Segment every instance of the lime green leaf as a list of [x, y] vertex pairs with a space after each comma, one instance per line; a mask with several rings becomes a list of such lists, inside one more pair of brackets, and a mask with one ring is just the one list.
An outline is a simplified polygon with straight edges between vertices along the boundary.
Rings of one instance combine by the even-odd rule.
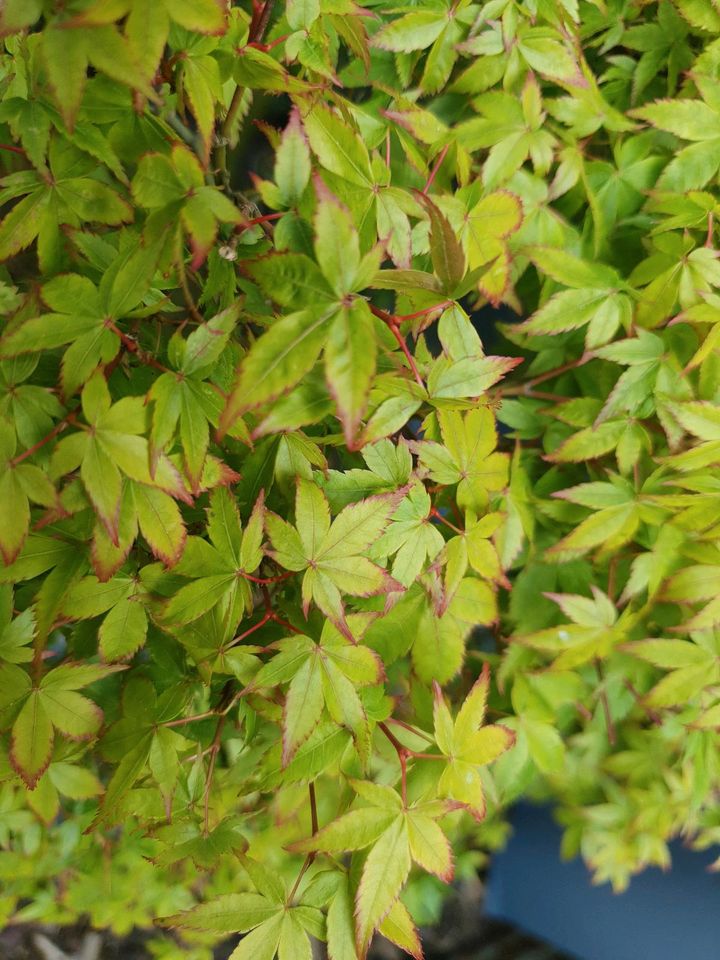
[[407, 909], [401, 900], [397, 900], [393, 905], [387, 915], [378, 928], [379, 932], [402, 950], [418, 960], [422, 960], [423, 955], [421, 941], [416, 927]]
[[339, 116], [326, 107], [319, 104], [305, 115], [303, 124], [311, 148], [326, 169], [351, 183], [368, 188], [372, 185], [372, 178], [369, 155], [364, 144], [353, 128], [340, 119]]
[[136, 600], [128, 598], [121, 601], [113, 607], [102, 623], [98, 633], [100, 655], [106, 661], [122, 660], [130, 657], [144, 645], [147, 632], [147, 617], [144, 606]]
[[454, 868], [451, 849], [448, 839], [435, 821], [429, 817], [410, 812], [407, 818], [407, 825], [409, 846], [412, 859], [424, 870], [435, 875], [440, 879], [447, 883], [451, 882], [454, 872]]
[[311, 167], [310, 151], [301, 125], [299, 112], [296, 108], [291, 111], [290, 118], [282, 136], [280, 144], [276, 153], [274, 174], [282, 202], [287, 206], [293, 206], [298, 203], [310, 179]]
[[321, 718], [324, 702], [322, 686], [322, 672], [318, 657], [311, 655], [305, 661], [293, 678], [286, 696], [283, 714], [283, 763], [287, 765], [301, 743], [309, 737]]
[[242, 939], [231, 955], [229, 960], [273, 960], [280, 942], [285, 918], [284, 911], [274, 913], [272, 917], [256, 927]]
[[340, 300], [354, 290], [354, 283], [360, 261], [359, 237], [349, 212], [318, 178], [315, 183], [315, 187], [318, 199], [314, 220], [315, 234], [315, 251], [317, 260], [329, 284]]
[[45, 706], [44, 697], [35, 689], [27, 698], [12, 728], [10, 759], [16, 771], [30, 789], [34, 788], [50, 762], [53, 744], [53, 726]]
[[221, 0], [163, 0], [169, 14], [173, 20], [187, 30], [195, 31], [208, 34], [219, 34], [225, 31], [226, 23], [226, 10]]
[[257, 340], [242, 363], [234, 386], [222, 416], [221, 425], [227, 430], [237, 417], [246, 411], [262, 404], [290, 390], [312, 369], [326, 340], [328, 326], [331, 315], [329, 311], [311, 311], [307, 310], [292, 314], [273, 324], [269, 330]]
[[340, 308], [331, 324], [325, 351], [325, 365], [328, 387], [336, 403], [348, 446], [352, 445], [362, 418], [365, 414], [376, 365], [376, 344], [373, 320], [365, 300], [354, 299], [349, 307]]
[[220, 895], [183, 913], [163, 919], [163, 925], [181, 929], [225, 935], [237, 932], [244, 933], [258, 926], [273, 917], [278, 911], [278, 906], [257, 893], [241, 893]]
[[380, 29], [373, 37], [373, 44], [387, 50], [406, 53], [427, 48], [438, 38], [449, 22], [445, 11], [420, 10], [405, 14]]
[[0, 224], [0, 261], [6, 260], [31, 244], [39, 233], [49, 200], [49, 196], [47, 192], [41, 190], [33, 193], [21, 200], [5, 217]]
[[402, 816], [396, 818], [374, 844], [366, 859], [356, 897], [356, 939], [360, 952], [364, 954], [374, 931], [389, 912], [408, 876], [411, 863], [406, 818]]
[[54, 786], [60, 793], [72, 799], [87, 799], [101, 795], [104, 791], [104, 787], [92, 772], [80, 766], [61, 761], [57, 761], [50, 764], [47, 775]]

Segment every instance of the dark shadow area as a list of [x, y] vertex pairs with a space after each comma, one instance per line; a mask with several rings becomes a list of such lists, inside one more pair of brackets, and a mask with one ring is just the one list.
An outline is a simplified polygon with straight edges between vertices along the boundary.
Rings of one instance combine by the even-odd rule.
[[707, 870], [718, 854], [717, 849], [698, 853], [677, 842], [671, 843], [672, 867], [666, 872], [650, 867], [633, 879], [624, 894], [614, 894], [609, 884], [593, 885], [588, 871], [580, 858], [564, 863], [559, 858], [561, 831], [548, 808], [519, 803], [511, 812], [510, 821], [515, 830], [505, 851], [493, 858], [486, 900], [488, 915], [516, 925], [586, 960], [712, 960], [720, 955], [720, 915], [717, 910], [720, 878]]

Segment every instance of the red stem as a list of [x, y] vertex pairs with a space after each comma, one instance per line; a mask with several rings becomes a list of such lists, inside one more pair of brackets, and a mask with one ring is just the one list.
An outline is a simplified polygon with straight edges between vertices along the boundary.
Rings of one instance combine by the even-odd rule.
[[73, 421], [80, 407], [76, 407], [67, 414], [63, 419], [59, 421], [51, 431], [29, 448], [16, 456], [9, 462], [9, 466], [15, 466], [31, 456], [49, 442], [60, 433]]
[[399, 328], [399, 319], [393, 315], [369, 303], [371, 312], [386, 324], [395, 338], [405, 357], [417, 383], [424, 389], [426, 389], [414, 359]]
[[284, 619], [279, 617], [273, 613], [270, 618], [274, 622], [288, 629], [292, 632], [298, 634], [302, 634], [303, 631], [299, 629]]
[[456, 526], [445, 518], [437, 509], [438, 508], [433, 507], [430, 512], [432, 516], [436, 518], [455, 532], [460, 535], [464, 535], [465, 531]]
[[401, 792], [403, 807], [407, 808], [407, 756], [411, 752], [398, 741], [386, 725], [387, 724], [380, 722], [379, 727], [390, 742], [396, 751], [400, 765], [401, 773]]
[[247, 573], [241, 570], [242, 571], [238, 571], [239, 575], [252, 582], [260, 584], [267, 584], [286, 580], [295, 575], [294, 571], [289, 571], [277, 576], [264, 578], [255, 576]]
[[431, 306], [407, 315], [398, 315], [396, 319], [402, 322], [415, 319], [419, 317], [424, 316], [437, 310], [444, 309], [452, 305], [453, 301], [447, 300], [439, 304]]
[[246, 46], [254, 48], [264, 52], [268, 52], [289, 38], [290, 34], [285, 34], [268, 43], [264, 43], [252, 41], [247, 43]]
[[531, 379], [524, 384], [512, 387], [505, 388], [500, 391], [503, 396], [523, 395], [530, 394], [533, 387], [539, 384], [583, 365], [593, 357], [588, 354], [583, 354], [580, 358], [562, 365], [552, 370], [539, 375]]
[[223, 653], [240, 643], [246, 638], [264, 626], [269, 620], [274, 619], [270, 613], [265, 613], [259, 622], [235, 638], [223, 648]]
[[276, 212], [255, 217], [245, 221], [239, 225], [239, 229], [243, 230], [255, 225], [270, 221], [277, 220], [286, 214], [283, 212]]
[[450, 144], [446, 144], [441, 151], [433, 167], [422, 191], [423, 195], [427, 195], [428, 192], [434, 180], [439, 169], [442, 164], [449, 149]]
[[108, 319], [105, 322], [105, 326], [113, 332], [121, 341], [126, 350], [130, 353], [135, 355], [141, 363], [166, 373], [175, 373], [154, 358], [154, 357], [141, 349], [137, 341], [120, 330], [112, 320]]
[[15, 153], [21, 155], [26, 155], [26, 151], [22, 148], [14, 145], [8, 144], [0, 143], [0, 149]]
[[434, 744], [434, 739], [424, 732], [403, 721], [391, 717], [387, 719], [386, 723], [390, 723], [401, 727], [416, 736], [427, 741], [429, 743]]
[[261, 4], [253, 4], [254, 8], [251, 22], [249, 32], [248, 42], [255, 44], [261, 41], [267, 28], [274, 4], [274, 0], [266, 0]]

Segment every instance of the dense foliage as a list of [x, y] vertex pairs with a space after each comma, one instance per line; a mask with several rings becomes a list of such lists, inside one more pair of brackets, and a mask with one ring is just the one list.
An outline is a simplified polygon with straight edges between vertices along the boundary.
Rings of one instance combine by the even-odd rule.
[[[219, 0], [5, 0], [0, 9], [1, 164], [0, 511], [0, 912], [5, 918], [67, 921], [80, 914], [120, 931], [164, 916], [198, 952], [226, 933], [245, 932], [234, 960], [307, 959], [312, 936], [327, 941], [331, 960], [362, 958], [376, 929], [418, 957], [416, 924], [432, 918], [442, 886], [503, 838], [501, 808], [523, 793], [555, 800], [566, 828], [566, 853], [582, 852], [599, 877], [621, 888], [642, 865], [667, 862], [667, 840], [682, 831], [709, 843], [717, 837], [720, 616], [719, 262], [715, 244], [720, 125], [720, 15], [710, 0], [630, 4], [547, 0], [357, 5], [351, 0], [266, 0], [234, 7]], [[172, 936], [153, 945], [160, 957], [177, 950]]]

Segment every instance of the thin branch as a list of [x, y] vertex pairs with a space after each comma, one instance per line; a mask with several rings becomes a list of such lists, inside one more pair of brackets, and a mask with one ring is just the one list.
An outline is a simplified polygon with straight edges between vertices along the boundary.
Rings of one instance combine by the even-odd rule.
[[431, 744], [435, 744], [435, 740], [429, 735], [404, 721], [391, 717], [384, 722], [393, 724], [402, 728]]
[[284, 211], [280, 211], [257, 216], [243, 222], [238, 225], [237, 230], [242, 231], [255, 225], [262, 224], [276, 220], [286, 215]]
[[378, 726], [390, 742], [396, 751], [401, 771], [401, 793], [403, 808], [407, 808], [407, 762], [408, 754], [414, 753], [400, 743], [385, 724], [381, 722]]
[[161, 726], [171, 728], [185, 725], [190, 723], [217, 716], [219, 712], [215, 709], [214, 709], [188, 717], [183, 717], [175, 720], [162, 722]]
[[120, 340], [124, 348], [131, 354], [135, 356], [144, 365], [152, 367], [166, 373], [175, 373], [154, 358], [155, 357], [141, 349], [138, 342], [130, 336], [122, 331], [112, 320], [108, 319], [104, 323], [105, 327], [113, 332]]
[[253, 15], [253, 21], [250, 26], [248, 42], [256, 44], [262, 40], [269, 24], [273, 9], [275, 0], [266, 0], [259, 10], [259, 14], [256, 21], [256, 14]]
[[223, 728], [227, 718], [227, 714], [221, 714], [218, 720], [214, 737], [210, 749], [210, 759], [206, 778], [203, 801], [204, 806], [203, 825], [203, 836], [207, 837], [209, 834], [209, 813], [210, 795], [217, 757], [220, 749]]
[[183, 142], [193, 150], [196, 154], [203, 151], [199, 147], [198, 138], [174, 111], [168, 111], [162, 118], [168, 125], [180, 138]]
[[77, 406], [67, 413], [65, 417], [61, 420], [42, 438], [26, 450], [22, 452], [9, 461], [9, 466], [13, 467], [27, 459], [62, 432], [70, 423], [74, 422], [76, 416], [80, 408]]
[[301, 634], [304, 632], [286, 620], [277, 616], [278, 615], [273, 614], [270, 618], [272, 621], [296, 634]]
[[189, 286], [184, 262], [180, 256], [176, 265], [181, 288], [188, 311], [196, 322], [200, 324], [204, 324], [204, 318], [196, 304]]
[[[311, 819], [311, 835], [314, 836], [318, 833], [318, 826], [317, 805], [314, 781], [308, 784]], [[301, 881], [307, 870], [314, 861], [316, 854], [314, 851], [307, 854], [293, 887], [288, 896], [287, 901], [288, 904], [292, 903]]]
[[438, 304], [420, 310], [410, 314], [402, 315], [398, 315], [394, 318], [398, 321], [402, 322], [415, 319], [445, 308], [452, 306], [454, 301], [450, 300], [446, 300]]
[[293, 900], [303, 877], [315, 858], [315, 854], [314, 852], [307, 855], [304, 861], [294, 884], [288, 896], [287, 901], [289, 905]]
[[587, 723], [592, 721], [592, 714], [590, 710], [580, 701], [576, 701], [574, 705], [576, 709], [584, 719]]
[[311, 828], [313, 837], [318, 831], [318, 821], [317, 808], [316, 795], [314, 781], [309, 782], [309, 797], [311, 813]]
[[431, 507], [430, 515], [434, 517], [440, 521], [456, 533], [462, 536], [464, 536], [465, 531], [458, 527], [447, 519], [434, 507]]
[[449, 149], [450, 144], [446, 144], [442, 149], [438, 157], [422, 190], [423, 195], [427, 195], [428, 192], [445, 158]]
[[268, 622], [273, 618], [271, 614], [266, 612], [258, 623], [254, 625], [235, 638], [222, 648], [223, 653], [235, 646], [264, 626]]
[[[243, 96], [245, 90], [244, 86], [238, 85], [234, 90], [228, 110], [221, 127], [217, 155], [217, 161], [226, 189], [230, 188], [230, 175], [227, 163], [227, 148], [233, 128], [242, 105]], [[255, 6], [249, 29], [248, 40], [248, 45], [256, 46], [260, 45], [269, 24], [273, 9], [275, 0], [267, 0], [260, 6]]]
[[[615, 745], [617, 741], [616, 731], [610, 710], [606, 691], [602, 685], [598, 690], [598, 696], [600, 700], [605, 718], [608, 740], [611, 746]], [[595, 666], [599, 681], [604, 685], [604, 674], [601, 662], [596, 659]]]
[[532, 378], [522, 385], [501, 388], [500, 393], [505, 396], [528, 395], [534, 386], [574, 369], [578, 368], [593, 359], [592, 355], [585, 353], [578, 359], [562, 365], [561, 366]]
[[646, 714], [653, 724], [661, 726], [663, 721], [661, 715], [644, 703], [641, 695], [634, 686], [629, 679], [625, 678], [623, 681], [624, 685], [632, 695], [638, 705]]
[[405, 357], [417, 383], [425, 390], [425, 386], [414, 359], [399, 328], [398, 318], [376, 306], [369, 304], [371, 312], [386, 324], [395, 338]]
[[288, 571], [275, 577], [257, 577], [240, 570], [237, 572], [241, 577], [254, 583], [261, 584], [268, 584], [283, 581], [295, 576], [295, 571]]

